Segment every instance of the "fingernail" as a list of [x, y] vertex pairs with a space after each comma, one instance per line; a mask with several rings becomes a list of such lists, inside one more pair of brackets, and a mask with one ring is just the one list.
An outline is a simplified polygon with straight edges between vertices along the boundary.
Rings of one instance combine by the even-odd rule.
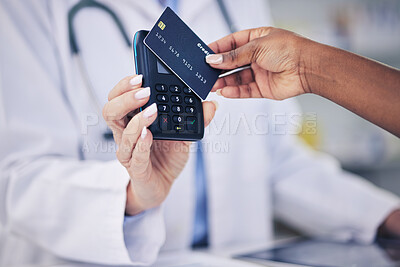
[[148, 118], [152, 116], [157, 112], [157, 108], [156, 103], [153, 103], [153, 104], [146, 108], [143, 113], [143, 117]]
[[135, 86], [141, 84], [143, 75], [137, 75], [131, 79], [129, 83], [133, 86]]
[[213, 54], [206, 56], [206, 62], [212, 64], [221, 64], [223, 61], [223, 56], [220, 54]]
[[144, 126], [141, 133], [141, 139], [145, 139], [145, 138], [147, 134], [147, 128]]
[[150, 96], [150, 87], [145, 87], [147, 88], [144, 88], [140, 90], [135, 94], [135, 98], [138, 99], [142, 99], [146, 98]]
[[214, 103], [216, 109], [217, 111], [219, 107], [219, 103], [217, 101], [213, 100], [210, 102]]
[[221, 94], [222, 89], [218, 89], [217, 91], [216, 89], [216, 93], [218, 96], [222, 96], [222, 92]]

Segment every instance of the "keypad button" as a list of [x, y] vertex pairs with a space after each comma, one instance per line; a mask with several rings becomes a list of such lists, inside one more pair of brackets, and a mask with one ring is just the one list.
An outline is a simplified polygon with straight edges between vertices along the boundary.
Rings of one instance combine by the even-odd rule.
[[171, 85], [169, 88], [170, 92], [175, 93], [179, 93], [181, 92], [181, 88], [177, 85]]
[[159, 94], [158, 96], [157, 94], [157, 100], [160, 102], [168, 102], [168, 96], [163, 94]]
[[166, 92], [167, 90], [167, 86], [163, 84], [156, 84], [156, 85], [155, 87], [158, 92]]
[[194, 97], [190, 97], [186, 96], [185, 99], [185, 103], [189, 104], [193, 104], [195, 101]]
[[173, 122], [181, 124], [179, 123], [183, 123], [183, 118], [184, 117], [180, 116], [175, 115], [174, 117], [173, 115]]
[[191, 117], [187, 117], [186, 122], [186, 129], [189, 131], [195, 131], [193, 132], [197, 131], [197, 128], [198, 122], [196, 118], [197, 117], [193, 117], [189, 116]]
[[182, 106], [177, 105], [173, 105], [172, 107], [172, 111], [175, 113], [182, 113], [183, 112], [182, 107]]
[[174, 127], [175, 131], [180, 132], [184, 131], [184, 126], [182, 125], [175, 125]]
[[183, 90], [185, 94], [193, 94], [191, 89], [187, 87], [184, 87]]
[[181, 103], [182, 101], [182, 100], [181, 96], [177, 95], [172, 95], [171, 98], [171, 102], [176, 103]]
[[162, 104], [158, 105], [158, 111], [161, 112], [166, 112], [164, 113], [169, 112], [170, 109], [168, 105], [167, 105]]
[[159, 124], [160, 128], [162, 131], [166, 131], [171, 130], [171, 125], [170, 116], [165, 114], [161, 114], [159, 117]]
[[189, 106], [187, 108], [186, 106], [186, 110], [185, 108], [186, 113], [193, 114], [195, 113], [195, 107]]

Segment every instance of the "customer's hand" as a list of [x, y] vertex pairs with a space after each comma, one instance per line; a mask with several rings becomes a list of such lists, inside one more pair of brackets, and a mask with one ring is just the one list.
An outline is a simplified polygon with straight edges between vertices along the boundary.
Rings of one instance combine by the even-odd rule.
[[268, 27], [239, 31], [210, 44], [210, 48], [217, 53], [206, 57], [206, 61], [214, 68], [229, 70], [242, 66], [251, 64], [251, 68], [229, 76], [219, 79], [213, 88], [218, 94], [228, 98], [266, 98], [280, 100], [306, 93], [308, 89], [306, 80], [303, 75], [302, 52], [303, 47], [312, 41], [288, 31], [280, 29]]
[[[126, 213], [130, 215], [138, 214], [142, 211], [158, 206], [163, 202], [167, 195], [174, 180], [182, 170], [187, 162], [190, 142], [176, 141], [154, 141], [151, 133], [147, 128], [157, 118], [157, 106], [153, 104], [142, 111], [137, 113], [130, 119], [128, 115], [131, 111], [134, 111], [146, 104], [149, 100], [150, 88], [141, 88], [142, 76], [134, 75], [136, 76], [127, 77], [119, 82], [109, 94], [108, 102], [104, 107], [102, 115], [113, 132], [115, 142], [118, 146], [117, 157], [120, 162], [127, 170], [131, 178], [130, 182], [127, 189], [127, 196]], [[215, 113], [217, 106], [211, 102], [203, 102], [205, 126], [209, 124]]]
[[378, 237], [388, 238], [400, 240], [400, 209], [398, 209], [389, 214], [388, 216], [379, 228], [378, 231]]

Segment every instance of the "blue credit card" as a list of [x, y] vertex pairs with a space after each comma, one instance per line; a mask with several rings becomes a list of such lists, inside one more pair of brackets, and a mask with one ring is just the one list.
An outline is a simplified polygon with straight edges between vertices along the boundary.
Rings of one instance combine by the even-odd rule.
[[185, 24], [168, 6], [159, 18], [154, 26], [144, 40], [145, 45], [177, 76], [201, 98], [204, 100], [207, 96], [221, 73], [221, 71], [211, 67], [206, 63], [205, 58], [208, 54], [215, 53]]

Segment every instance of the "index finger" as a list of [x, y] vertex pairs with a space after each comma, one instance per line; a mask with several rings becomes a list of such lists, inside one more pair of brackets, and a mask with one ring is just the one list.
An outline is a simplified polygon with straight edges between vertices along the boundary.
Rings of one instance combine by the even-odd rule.
[[259, 28], [249, 29], [236, 32], [226, 36], [208, 45], [215, 53], [222, 53], [230, 51], [242, 46], [255, 39], [269, 34], [272, 29], [271, 27], [261, 27]]
[[109, 93], [108, 97], [108, 101], [109, 101], [129, 91], [140, 88], [142, 84], [142, 81], [143, 75], [134, 75], [126, 77], [125, 78], [118, 82], [118, 83]]

